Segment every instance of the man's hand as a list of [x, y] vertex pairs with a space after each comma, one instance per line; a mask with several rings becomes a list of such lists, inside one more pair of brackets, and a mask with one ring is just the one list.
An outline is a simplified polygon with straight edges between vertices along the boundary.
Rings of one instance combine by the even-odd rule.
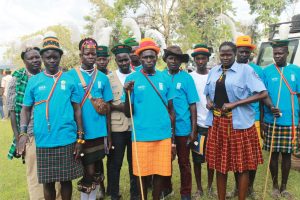
[[197, 131], [192, 133], [189, 135], [189, 136], [188, 140], [190, 144], [192, 144], [197, 140], [198, 132]]
[[134, 81], [130, 81], [126, 83], [125, 82], [124, 88], [127, 94], [128, 91], [132, 91], [134, 86]]
[[281, 117], [282, 114], [281, 113], [279, 109], [280, 108], [277, 108], [273, 106], [272, 108], [271, 106], [271, 112], [273, 113], [274, 117]]
[[213, 110], [214, 109], [214, 105], [212, 101], [208, 98], [207, 101], [206, 108], [209, 110]]
[[108, 150], [112, 149], [112, 139], [110, 134], [109, 133], [107, 137], [108, 145]]
[[80, 155], [82, 152], [82, 144], [76, 143], [75, 146], [74, 153], [72, 153], [76, 156], [75, 157], [76, 160], [80, 158], [82, 156]]
[[26, 151], [25, 153], [26, 149], [26, 142], [27, 144], [29, 137], [28, 139], [28, 135], [24, 134], [25, 135], [21, 135], [17, 141], [17, 150], [16, 154], [21, 156], [21, 154], [24, 158]]
[[260, 134], [262, 139], [265, 140], [266, 127], [263, 121], [262, 123], [261, 121], [260, 126]]

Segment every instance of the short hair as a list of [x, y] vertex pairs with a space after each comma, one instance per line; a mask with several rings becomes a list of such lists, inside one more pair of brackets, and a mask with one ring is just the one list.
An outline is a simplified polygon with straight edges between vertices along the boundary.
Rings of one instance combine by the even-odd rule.
[[219, 47], [219, 52], [220, 50], [223, 46], [230, 46], [235, 54], [236, 54], [237, 50], [237, 49], [236, 45], [232, 42], [228, 41], [226, 41], [222, 43], [221, 44]]
[[96, 46], [97, 48], [98, 45], [96, 41], [97, 40], [95, 40], [92, 38], [86, 38], [82, 39], [79, 43], [79, 47], [78, 45], [79, 50], [82, 50], [82, 46], [86, 41], [90, 41], [94, 43]]
[[29, 47], [27, 48], [23, 51], [21, 53], [21, 57], [23, 61], [25, 57], [25, 55], [26, 53], [33, 50], [39, 51], [38, 52], [40, 55], [40, 48], [36, 47]]

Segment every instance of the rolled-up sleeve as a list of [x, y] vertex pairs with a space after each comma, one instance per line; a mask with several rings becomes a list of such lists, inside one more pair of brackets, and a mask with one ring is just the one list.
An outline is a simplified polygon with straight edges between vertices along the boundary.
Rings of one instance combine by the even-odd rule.
[[8, 112], [9, 111], [13, 111], [15, 110], [15, 106], [16, 90], [16, 79], [14, 76], [9, 83], [8, 85], [7, 98], [6, 104]]
[[247, 86], [251, 93], [255, 93], [260, 92], [266, 90], [266, 88], [263, 82], [256, 72], [255, 72], [252, 68], [248, 74], [246, 84], [247, 82]]

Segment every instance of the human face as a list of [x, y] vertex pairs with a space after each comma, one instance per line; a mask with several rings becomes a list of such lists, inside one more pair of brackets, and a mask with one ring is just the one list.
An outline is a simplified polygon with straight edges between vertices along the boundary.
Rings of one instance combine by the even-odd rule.
[[209, 61], [208, 56], [207, 56], [200, 54], [198, 56], [197, 54], [194, 58], [194, 61], [196, 65], [198, 71], [199, 69], [200, 71], [204, 69], [206, 69], [208, 61]]
[[96, 60], [97, 69], [101, 71], [106, 71], [107, 69], [108, 64], [110, 60], [109, 57], [97, 57]]
[[237, 62], [240, 63], [248, 63], [251, 53], [251, 49], [248, 47], [238, 47], [237, 50]]
[[178, 56], [174, 55], [170, 55], [166, 58], [166, 62], [169, 70], [172, 71], [178, 71], [182, 63], [181, 59]]
[[231, 46], [225, 45], [220, 48], [220, 58], [221, 64], [225, 67], [230, 67], [235, 61], [235, 54]]
[[47, 72], [51, 74], [55, 74], [59, 70], [59, 66], [61, 58], [61, 56], [59, 52], [55, 50], [48, 50], [44, 52], [43, 51], [42, 58], [43, 62], [45, 66]]
[[135, 53], [135, 52], [138, 48], [138, 46], [133, 46], [132, 48], [132, 52], [131, 50], [130, 56], [131, 62], [135, 62], [133, 63], [138, 62], [140, 61], [139, 58]]
[[157, 55], [155, 51], [151, 50], [147, 50], [143, 51], [140, 55], [140, 60], [144, 70], [149, 71], [155, 70], [154, 69], [157, 61]]
[[281, 67], [285, 66], [287, 62], [287, 58], [288, 54], [289, 54], [288, 49], [287, 47], [275, 47], [277, 48], [273, 48], [273, 57], [276, 64], [277, 65]]
[[80, 55], [82, 64], [91, 69], [96, 61], [97, 56], [96, 53], [96, 49], [94, 48], [84, 48]]
[[41, 57], [38, 51], [34, 49], [31, 50], [25, 53], [23, 62], [30, 73], [35, 74], [39, 72], [40, 72], [41, 68]]
[[128, 53], [120, 53], [115, 56], [115, 61], [119, 68], [120, 72], [124, 73], [126, 74], [130, 72], [130, 61], [131, 63], [130, 57]]

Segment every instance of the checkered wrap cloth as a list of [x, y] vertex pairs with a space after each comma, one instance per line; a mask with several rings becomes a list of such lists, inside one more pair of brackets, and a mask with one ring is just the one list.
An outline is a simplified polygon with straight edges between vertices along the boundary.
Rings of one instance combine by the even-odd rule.
[[[273, 148], [273, 152], [291, 153], [295, 153], [299, 151], [298, 145], [294, 145], [298, 143], [298, 137], [295, 138], [297, 143], [293, 144], [292, 139], [292, 126], [281, 126], [275, 125], [274, 133]], [[272, 138], [273, 124], [265, 123], [265, 132], [264, 130], [265, 138], [263, 144], [263, 149], [267, 151], [270, 151]], [[296, 128], [296, 136], [300, 135], [299, 134], [299, 130], [297, 126]]]
[[[20, 130], [20, 115], [22, 107], [25, 90], [28, 82], [28, 76], [25, 68], [23, 68], [21, 69], [16, 71], [11, 75], [17, 79], [16, 84], [16, 95], [14, 104], [15, 104], [14, 110], [16, 115], [16, 121], [19, 132]], [[14, 157], [16, 149], [16, 140], [14, 137], [10, 148], [7, 156], [10, 161]]]
[[80, 177], [83, 175], [83, 168], [80, 160], [75, 160], [75, 157], [73, 153], [75, 148], [75, 143], [69, 145], [60, 147], [46, 148], [37, 148], [36, 154], [37, 156], [37, 166], [38, 180], [41, 184], [45, 183], [65, 181], [70, 181]]
[[[140, 176], [142, 176], [155, 175], [153, 174], [164, 176], [171, 176], [171, 138], [168, 139], [148, 142], [136, 142], [137, 148], [138, 159], [140, 168]], [[132, 157], [133, 173], [134, 175], [139, 176], [137, 165], [136, 154], [136, 147], [133, 141], [132, 143]]]
[[254, 125], [247, 129], [233, 129], [232, 120], [232, 116], [214, 116], [213, 125], [209, 128], [208, 137], [206, 148], [206, 159], [208, 163], [209, 168], [214, 169], [221, 173], [225, 174], [229, 171], [237, 172], [241, 172], [249, 170], [256, 170], [258, 165], [263, 163], [262, 154], [256, 129]]

